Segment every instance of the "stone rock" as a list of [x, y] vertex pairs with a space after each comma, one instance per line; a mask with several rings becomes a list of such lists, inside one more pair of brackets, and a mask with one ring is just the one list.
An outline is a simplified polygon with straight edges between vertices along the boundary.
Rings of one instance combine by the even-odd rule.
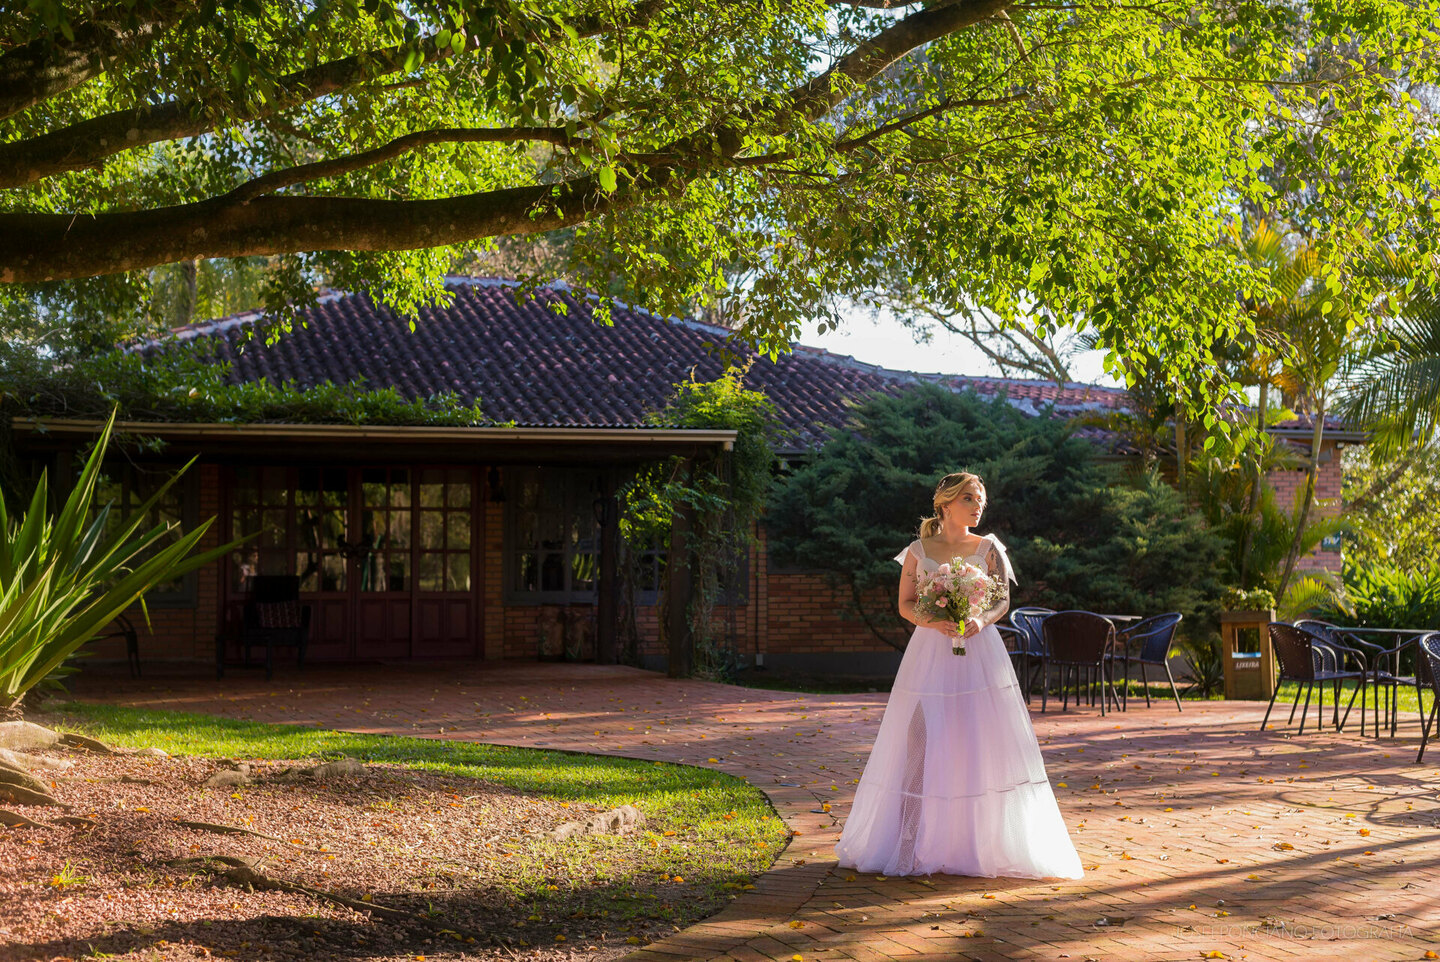
[[161, 758], [166, 758], [170, 757], [168, 753], [161, 749], [154, 747], [145, 747], [135, 751], [134, 754], [139, 756]]
[[346, 757], [335, 761], [314, 766], [306, 773], [309, 777], [319, 780], [337, 777], [353, 777], [365, 774], [365, 766], [355, 758]]
[[563, 841], [571, 837], [598, 834], [627, 834], [630, 830], [644, 822], [644, 815], [632, 805], [624, 805], [602, 813], [597, 813], [582, 821], [567, 822], [548, 833], [550, 838], [555, 841]]
[[55, 747], [61, 740], [60, 734], [44, 727], [23, 721], [0, 722], [0, 748], [18, 752], [23, 752]]
[[0, 764], [6, 764], [16, 768], [32, 771], [39, 769], [43, 769], [59, 771], [67, 769], [73, 766], [73, 762], [67, 759], [54, 758], [47, 756], [31, 755], [0, 748]]
[[62, 745], [69, 748], [82, 750], [100, 754], [115, 754], [114, 750], [106, 744], [96, 739], [74, 733], [63, 733], [60, 739]]
[[251, 784], [250, 771], [249, 765], [241, 762], [237, 768], [220, 770], [216, 772], [205, 781], [204, 785], [208, 787], [232, 787], [245, 786]]

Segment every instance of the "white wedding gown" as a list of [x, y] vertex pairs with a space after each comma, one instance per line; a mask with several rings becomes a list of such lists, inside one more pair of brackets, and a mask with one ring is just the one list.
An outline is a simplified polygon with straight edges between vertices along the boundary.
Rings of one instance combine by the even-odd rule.
[[[1056, 803], [1020, 687], [999, 631], [989, 624], [966, 641], [966, 655], [952, 654], [950, 637], [935, 629], [916, 627], [907, 647], [837, 850], [840, 866], [885, 875], [945, 874], [978, 877], [1081, 878], [1083, 870]], [[1013, 581], [1004, 546], [991, 535], [979, 554], [966, 559]], [[928, 571], [939, 567], [917, 540], [894, 559], [903, 563], [908, 552]], [[1004, 606], [986, 612], [991, 622], [1004, 614]]]

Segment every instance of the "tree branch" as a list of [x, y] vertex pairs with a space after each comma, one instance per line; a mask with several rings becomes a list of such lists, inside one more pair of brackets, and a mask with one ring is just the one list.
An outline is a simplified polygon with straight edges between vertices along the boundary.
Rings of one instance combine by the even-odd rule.
[[[394, 201], [336, 197], [257, 197], [243, 202], [226, 196], [167, 209], [91, 214], [0, 213], [0, 284], [65, 279], [141, 269], [191, 258], [234, 257], [328, 250], [380, 251], [440, 247], [497, 235], [542, 233], [574, 225], [670, 191], [699, 176], [705, 165], [673, 163], [627, 167], [618, 189], [607, 193], [592, 175], [552, 185], [534, 185], [431, 200]], [[796, 116], [813, 121], [835, 107], [854, 86], [866, 84], [910, 50], [991, 17], [1010, 0], [959, 0], [912, 14], [869, 39], [822, 74], [792, 90], [786, 98]], [[712, 155], [715, 140], [725, 144], [718, 161], [735, 157], [745, 144], [736, 131], [762, 110], [759, 103], [731, 119], [677, 141], [660, 152], [684, 159]]]
[[123, 48], [145, 42], [178, 19], [178, 15], [191, 6], [174, 0], [164, 0], [139, 11], [116, 7], [99, 12], [93, 18], [73, 27], [73, 40], [58, 39], [49, 35], [38, 37], [0, 55], [0, 119], [4, 119], [93, 78], [105, 70], [107, 62]]
[[563, 127], [550, 128], [440, 128], [412, 133], [395, 139], [380, 147], [338, 158], [277, 170], [248, 181], [216, 200], [242, 203], [287, 187], [328, 177], [334, 177], [382, 163], [424, 146], [441, 143], [507, 143], [541, 141], [568, 147], [574, 140]]
[[[97, 116], [39, 136], [0, 145], [0, 189], [19, 187], [53, 175], [99, 167], [107, 157], [139, 147], [204, 134], [214, 129], [218, 122], [241, 123], [269, 116], [402, 69], [411, 53], [416, 51], [425, 62], [447, 59], [455, 55], [451, 46], [440, 47], [432, 35], [417, 42], [358, 54], [293, 72], [279, 79], [275, 87], [284, 93], [264, 104], [235, 110], [218, 119], [199, 102], [171, 101]], [[592, 36], [617, 25], [587, 17], [575, 27], [579, 37]], [[636, 6], [630, 24], [641, 22], [661, 7], [661, 0], [649, 0]], [[479, 38], [468, 39], [465, 52], [479, 49]]]
[[1028, 95], [1012, 95], [998, 98], [972, 98], [960, 99], [947, 97], [932, 107], [884, 124], [869, 133], [845, 140], [839, 141], [835, 144], [835, 149], [842, 152], [858, 148], [886, 134], [897, 131], [908, 125], [955, 108], [968, 107], [995, 106], [1024, 101], [1030, 99]]

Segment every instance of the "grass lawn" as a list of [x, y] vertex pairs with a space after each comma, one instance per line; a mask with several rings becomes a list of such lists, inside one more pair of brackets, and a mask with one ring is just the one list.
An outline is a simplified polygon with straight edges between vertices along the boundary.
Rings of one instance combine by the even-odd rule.
[[[682, 765], [431, 739], [377, 736], [223, 719], [200, 715], [72, 703], [58, 708], [66, 727], [120, 747], [161, 749], [172, 755], [251, 760], [334, 759], [342, 757], [467, 779], [576, 809], [577, 821], [593, 811], [632, 803], [647, 817], [641, 830], [625, 835], [592, 835], [555, 843], [543, 834], [515, 834], [496, 845], [496, 858], [473, 869], [466, 882], [507, 904], [520, 930], [515, 937], [544, 938], [543, 923], [579, 919], [636, 920], [639, 930], [659, 924], [683, 926], [714, 913], [772, 864], [789, 839], [787, 830], [760, 790], [733, 776]], [[401, 793], [391, 801], [365, 800], [367, 809], [382, 804], [409, 805]]]

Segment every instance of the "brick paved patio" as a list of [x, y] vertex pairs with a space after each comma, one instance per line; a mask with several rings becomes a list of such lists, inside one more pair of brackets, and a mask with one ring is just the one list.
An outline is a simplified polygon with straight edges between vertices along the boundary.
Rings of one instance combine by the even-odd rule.
[[1193, 703], [1181, 714], [1160, 702], [1101, 717], [1097, 708], [1032, 714], [1056, 794], [1087, 873], [1083, 880], [1046, 882], [945, 877], [896, 879], [837, 869], [832, 851], [884, 707], [885, 695], [798, 695], [684, 681], [627, 668], [561, 664], [371, 665], [278, 675], [273, 683], [235, 672], [222, 683], [201, 677], [157, 676], [138, 681], [92, 672], [78, 676], [74, 688], [82, 699], [348, 730], [586, 751], [703, 765], [742, 776], [765, 791], [796, 835], [772, 870], [716, 917], [630, 955], [633, 962], [699, 959], [760, 960], [1145, 959], [1418, 960], [1440, 940], [1440, 778], [1430, 766], [1413, 765], [1419, 721], [1403, 720], [1398, 739], [1258, 730], [1264, 703]]

